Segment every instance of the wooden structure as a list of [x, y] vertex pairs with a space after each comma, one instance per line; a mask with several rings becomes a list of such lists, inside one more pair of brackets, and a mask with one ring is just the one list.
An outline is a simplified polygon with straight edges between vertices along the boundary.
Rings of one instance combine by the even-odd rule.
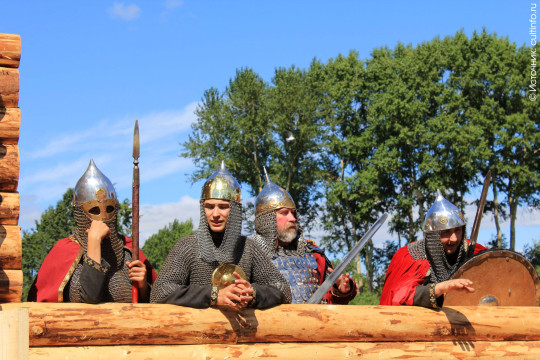
[[265, 311], [246, 309], [241, 311], [213, 308], [202, 310], [162, 304], [77, 304], [21, 303], [22, 283], [21, 259], [22, 255], [20, 228], [18, 224], [19, 210], [18, 181], [20, 112], [18, 106], [18, 69], [20, 57], [20, 38], [16, 35], [0, 34], [0, 359], [92, 359], [224, 359], [288, 358], [301, 359], [448, 359], [476, 358], [481, 359], [540, 359], [540, 307], [449, 307], [438, 311], [415, 307], [315, 305], [283, 305]]
[[19, 74], [18, 70], [21, 52], [21, 41], [19, 35], [0, 34], [0, 302], [7, 302], [20, 301], [22, 292], [22, 273], [21, 266], [22, 252], [20, 228], [18, 224], [19, 212], [19, 195], [17, 191], [20, 164], [18, 143], [21, 115], [18, 105], [19, 91]]

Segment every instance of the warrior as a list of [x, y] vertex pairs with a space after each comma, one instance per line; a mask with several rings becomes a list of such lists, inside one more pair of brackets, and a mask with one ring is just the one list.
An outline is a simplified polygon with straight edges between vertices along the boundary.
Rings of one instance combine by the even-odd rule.
[[[466, 227], [462, 213], [457, 207], [443, 197], [439, 190], [436, 200], [426, 215], [424, 225], [424, 239], [409, 244], [399, 249], [393, 257], [387, 271], [380, 302], [381, 305], [412, 305], [430, 308], [439, 308], [443, 305], [445, 293], [455, 291], [474, 292], [473, 283], [467, 279], [459, 279], [449, 280], [452, 274], [465, 262], [469, 240], [465, 238]], [[476, 244], [474, 250], [474, 254], [486, 249], [482, 245]]]
[[[293, 296], [292, 303], [306, 303], [326, 278], [333, 270], [332, 264], [321, 249], [311, 240], [304, 239], [302, 230], [297, 221], [296, 207], [291, 195], [285, 190], [271, 181], [265, 171], [266, 182], [262, 190], [256, 198], [255, 233], [254, 239], [265, 251], [268, 257], [288, 281]], [[355, 281], [346, 274], [342, 274], [336, 282], [325, 295], [322, 301], [329, 304], [347, 304], [356, 296], [357, 290]]]
[[159, 274], [151, 293], [151, 303], [166, 303], [205, 309], [210, 306], [221, 305], [237, 308], [251, 307], [262, 309], [291, 301], [290, 290], [285, 280], [252, 239], [241, 235], [242, 217], [241, 190], [237, 181], [227, 170], [223, 161], [220, 169], [210, 176], [204, 184], [200, 201], [200, 220], [199, 227], [195, 234], [184, 237], [178, 240], [168, 255]]
[[76, 184], [72, 203], [77, 227], [70, 236], [57, 242], [44, 260], [36, 278], [29, 292], [28, 301], [49, 302], [81, 302], [88, 303], [111, 302], [132, 302], [132, 283], [137, 285], [139, 292], [139, 302], [149, 302], [150, 288], [157, 275], [143, 253], [139, 250], [139, 260], [132, 261], [131, 239], [118, 233], [117, 226], [118, 203], [115, 190], [111, 182], [97, 167], [91, 159], [88, 168]]

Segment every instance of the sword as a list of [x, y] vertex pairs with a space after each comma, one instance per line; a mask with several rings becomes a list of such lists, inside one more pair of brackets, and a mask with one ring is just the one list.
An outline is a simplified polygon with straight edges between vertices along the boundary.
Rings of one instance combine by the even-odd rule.
[[[140, 186], [139, 177], [139, 161], [138, 161], [140, 149], [139, 148], [139, 135], [138, 120], [136, 120], [134, 129], [133, 146], [133, 160], [134, 168], [133, 166], [132, 205], [132, 261], [135, 261], [139, 259], [139, 184]], [[132, 303], [138, 303], [138, 288], [136, 284], [132, 282]]]
[[379, 218], [352, 249], [341, 262], [313, 294], [306, 304], [318, 304], [322, 300], [324, 296], [333, 285], [337, 279], [354, 258], [364, 247], [367, 243], [383, 224], [389, 215], [386, 213]]
[[474, 251], [482, 217], [486, 201], [486, 199], [489, 188], [491, 176], [491, 172], [492, 171], [488, 170], [484, 182], [483, 187], [476, 214], [472, 229], [469, 243], [467, 253], [466, 259], [470, 258], [474, 255]]

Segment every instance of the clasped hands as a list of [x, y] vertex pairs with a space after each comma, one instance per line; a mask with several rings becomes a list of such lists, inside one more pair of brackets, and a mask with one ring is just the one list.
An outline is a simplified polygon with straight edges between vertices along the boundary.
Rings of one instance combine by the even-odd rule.
[[248, 306], [249, 302], [253, 300], [253, 296], [254, 290], [250, 283], [246, 280], [241, 278], [237, 272], [233, 272], [233, 274], [236, 278], [235, 282], [223, 288], [218, 291], [217, 305], [220, 306], [224, 305], [229, 306], [233, 308], [243, 308]]

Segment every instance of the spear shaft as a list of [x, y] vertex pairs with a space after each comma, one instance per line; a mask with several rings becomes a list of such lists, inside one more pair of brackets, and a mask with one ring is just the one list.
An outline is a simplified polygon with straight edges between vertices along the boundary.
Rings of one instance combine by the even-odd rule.
[[[140, 186], [139, 177], [139, 160], [138, 162], [139, 154], [139, 135], [138, 120], [136, 120], [135, 124], [133, 142], [133, 170], [132, 203], [132, 261], [135, 261], [139, 259], [139, 184]], [[138, 303], [138, 287], [136, 283], [132, 283], [132, 303]]]

